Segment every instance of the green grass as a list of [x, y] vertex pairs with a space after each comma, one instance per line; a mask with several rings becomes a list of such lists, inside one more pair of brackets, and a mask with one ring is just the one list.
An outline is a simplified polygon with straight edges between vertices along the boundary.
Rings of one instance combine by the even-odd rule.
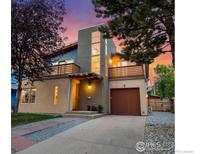
[[171, 109], [167, 111], [170, 111], [168, 112], [175, 113], [175, 110], [173, 109]]
[[52, 115], [39, 114], [27, 113], [18, 113], [16, 114], [12, 113], [11, 116], [11, 127], [14, 127], [19, 125], [26, 124], [38, 121], [39, 121], [50, 119], [55, 118], [58, 116]]

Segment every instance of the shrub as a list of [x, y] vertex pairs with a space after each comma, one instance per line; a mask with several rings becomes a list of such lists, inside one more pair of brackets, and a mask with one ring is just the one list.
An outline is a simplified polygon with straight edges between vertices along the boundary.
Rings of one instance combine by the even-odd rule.
[[103, 109], [103, 106], [102, 105], [98, 105], [98, 112], [101, 113], [102, 113]]

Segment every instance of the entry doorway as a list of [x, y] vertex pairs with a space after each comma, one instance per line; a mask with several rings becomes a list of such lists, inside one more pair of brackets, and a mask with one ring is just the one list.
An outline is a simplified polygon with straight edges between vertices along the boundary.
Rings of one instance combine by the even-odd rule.
[[76, 80], [73, 80], [72, 83], [72, 105], [71, 110], [74, 111], [78, 110], [78, 106], [79, 102], [78, 104], [79, 96], [79, 89], [80, 81]]

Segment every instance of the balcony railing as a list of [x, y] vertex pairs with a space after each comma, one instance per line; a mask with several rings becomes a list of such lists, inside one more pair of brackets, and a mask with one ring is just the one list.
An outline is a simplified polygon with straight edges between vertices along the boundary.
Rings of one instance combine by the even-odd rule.
[[130, 66], [114, 67], [109, 68], [108, 73], [109, 71], [109, 78], [117, 78], [132, 77], [143, 77], [144, 75], [143, 71], [143, 67], [142, 66], [132, 65]]
[[52, 68], [52, 72], [49, 74], [45, 74], [45, 76], [56, 75], [62, 75], [67, 74], [78, 73], [80, 69], [80, 67], [74, 63], [69, 63], [71, 64], [65, 64], [55, 65], [50, 68]]

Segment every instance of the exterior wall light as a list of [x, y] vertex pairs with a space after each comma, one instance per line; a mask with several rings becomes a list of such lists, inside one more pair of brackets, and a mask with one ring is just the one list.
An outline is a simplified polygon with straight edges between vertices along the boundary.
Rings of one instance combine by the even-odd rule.
[[112, 59], [110, 59], [109, 62], [112, 63]]
[[88, 89], [91, 89], [91, 85], [88, 85]]
[[91, 87], [92, 81], [89, 80], [88, 83], [88, 89], [91, 89], [92, 85]]

